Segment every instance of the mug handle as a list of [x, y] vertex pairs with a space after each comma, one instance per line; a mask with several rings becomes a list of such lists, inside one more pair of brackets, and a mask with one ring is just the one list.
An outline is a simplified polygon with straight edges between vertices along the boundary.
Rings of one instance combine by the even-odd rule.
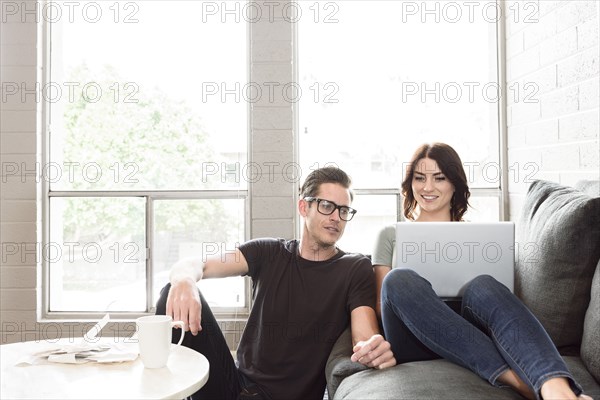
[[185, 332], [185, 326], [183, 321], [174, 321], [170, 324], [172, 324], [172, 327], [177, 326], [179, 326], [181, 329], [181, 335], [178, 343], [176, 344], [180, 346], [184, 338]]

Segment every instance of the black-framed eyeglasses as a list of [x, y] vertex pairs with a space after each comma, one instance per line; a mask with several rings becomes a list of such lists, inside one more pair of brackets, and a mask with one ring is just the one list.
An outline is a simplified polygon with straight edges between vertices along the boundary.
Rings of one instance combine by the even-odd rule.
[[317, 202], [317, 211], [324, 215], [329, 215], [333, 214], [337, 210], [339, 210], [339, 215], [341, 219], [345, 221], [349, 221], [353, 218], [357, 211], [357, 210], [347, 206], [340, 206], [335, 203], [331, 201], [314, 197], [305, 197], [304, 200], [308, 202]]

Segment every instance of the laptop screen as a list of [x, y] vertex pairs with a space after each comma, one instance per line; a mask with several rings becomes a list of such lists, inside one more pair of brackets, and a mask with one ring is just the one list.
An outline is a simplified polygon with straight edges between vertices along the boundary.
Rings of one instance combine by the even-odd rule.
[[449, 298], [461, 297], [467, 282], [480, 275], [490, 275], [509, 288], [509, 290], [514, 291], [514, 222], [504, 222], [478, 223], [474, 222], [398, 222], [396, 226], [395, 268], [406, 268], [414, 270], [431, 283], [438, 296]]

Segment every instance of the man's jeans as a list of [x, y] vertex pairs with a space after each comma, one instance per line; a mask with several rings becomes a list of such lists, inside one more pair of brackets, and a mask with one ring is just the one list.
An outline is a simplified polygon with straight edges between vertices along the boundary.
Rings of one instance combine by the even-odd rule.
[[429, 282], [412, 270], [404, 269], [393, 269], [384, 279], [382, 290], [382, 320], [386, 338], [390, 343], [398, 363], [433, 359], [442, 357], [471, 370], [495, 386], [501, 386], [496, 379], [510, 368], [527, 384], [533, 389], [539, 399], [541, 386], [547, 380], [554, 377], [567, 377], [573, 390], [578, 395], [583, 391], [573, 378], [550, 338], [534, 315], [503, 285], [490, 276], [482, 275], [472, 280], [466, 288], [462, 302], [462, 317], [452, 310], [436, 295]]

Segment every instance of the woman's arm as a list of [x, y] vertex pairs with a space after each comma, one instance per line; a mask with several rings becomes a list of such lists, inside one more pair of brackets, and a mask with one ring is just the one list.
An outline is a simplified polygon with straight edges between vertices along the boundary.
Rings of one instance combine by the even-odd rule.
[[381, 294], [382, 284], [383, 280], [387, 274], [391, 271], [391, 266], [377, 264], [373, 266], [375, 276], [376, 280], [377, 300], [376, 305], [376, 311], [378, 319], [381, 320]]
[[372, 255], [372, 260], [373, 268], [376, 279], [377, 300], [376, 307], [376, 313], [379, 320], [381, 320], [381, 291], [383, 279], [391, 270], [393, 263], [396, 234], [394, 225], [390, 225], [382, 229], [379, 233], [376, 240]]

